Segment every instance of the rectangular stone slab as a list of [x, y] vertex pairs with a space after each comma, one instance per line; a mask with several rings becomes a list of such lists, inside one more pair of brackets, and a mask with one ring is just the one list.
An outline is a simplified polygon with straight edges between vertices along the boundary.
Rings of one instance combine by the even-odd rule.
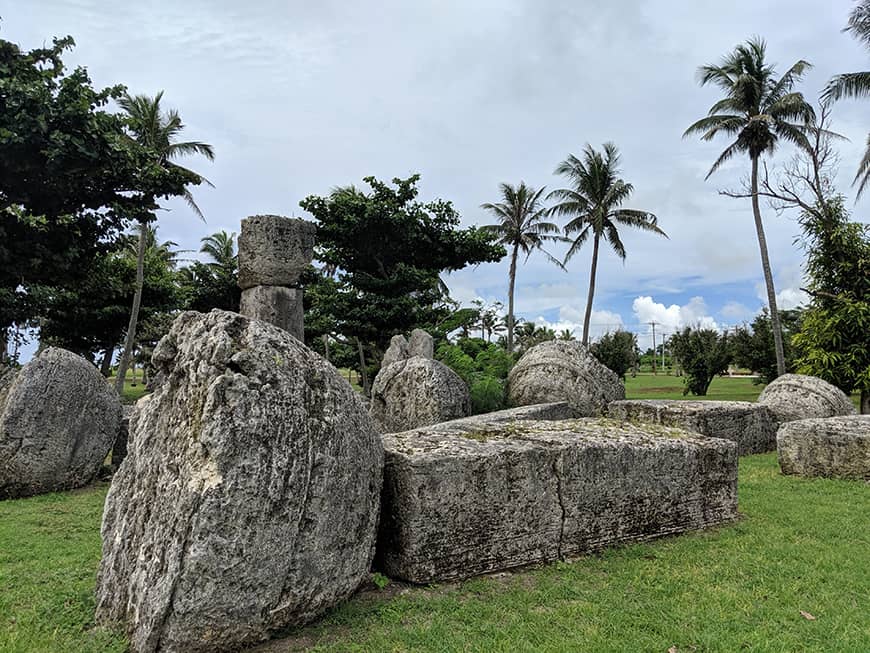
[[416, 583], [450, 580], [519, 566], [568, 558], [609, 545], [700, 529], [732, 520], [737, 516], [737, 451], [734, 442], [703, 437], [678, 429], [659, 426], [640, 426], [596, 418], [570, 420], [478, 423], [474, 428], [441, 425], [383, 436], [386, 453], [381, 525], [375, 564], [388, 576]]
[[678, 427], [710, 437], [727, 439], [737, 443], [739, 455], [769, 452], [776, 450], [776, 435], [779, 423], [775, 416], [766, 406], [750, 402], [728, 401], [662, 400], [622, 400], [611, 402], [608, 406], [608, 416], [614, 419]]
[[460, 429], [473, 430], [480, 426], [485, 427], [494, 423], [507, 424], [518, 421], [564, 420], [578, 417], [568, 402], [552, 402], [511, 408], [467, 417], [440, 423], [427, 427], [427, 431], [434, 431], [438, 430], [453, 431]]

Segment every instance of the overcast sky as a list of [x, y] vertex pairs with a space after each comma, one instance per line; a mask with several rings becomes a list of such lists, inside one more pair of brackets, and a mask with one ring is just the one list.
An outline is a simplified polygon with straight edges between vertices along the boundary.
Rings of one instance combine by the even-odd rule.
[[[602, 248], [592, 334], [620, 325], [643, 334], [650, 319], [663, 323], [666, 332], [685, 324], [734, 325], [750, 318], [765, 304], [757, 243], [749, 201], [723, 198], [716, 189], [738, 187], [748, 171], [748, 160], [735, 160], [705, 183], [704, 176], [726, 141], [682, 140], [681, 133], [719, 98], [716, 88], [699, 88], [694, 75], [699, 64], [714, 63], [739, 43], [756, 34], [767, 39], [769, 59], [781, 72], [802, 57], [815, 66], [799, 89], [814, 100], [833, 73], [867, 69], [868, 55], [853, 38], [841, 32], [853, 3], [849, 0], [736, 0], [732, 2], [656, 0], [435, 0], [363, 2], [250, 0], [155, 0], [132, 3], [103, 0], [2, 1], [0, 36], [29, 49], [50, 42], [51, 36], [71, 34], [78, 44], [66, 62], [87, 67], [96, 85], [125, 83], [131, 92], [152, 94], [164, 89], [166, 102], [179, 110], [187, 125], [186, 137], [214, 144], [217, 162], [188, 161], [217, 186], [194, 192], [208, 220], [204, 225], [181, 203], [160, 217], [160, 237], [197, 250], [200, 237], [218, 230], [238, 231], [240, 218], [261, 212], [306, 217], [299, 200], [374, 175], [384, 179], [421, 173], [421, 199], [449, 198], [469, 225], [491, 221], [478, 205], [498, 199], [499, 181], [562, 187], [552, 170], [569, 154], [613, 140], [622, 152], [622, 176], [636, 188], [627, 206], [653, 211], [670, 239], [625, 230], [626, 263]], [[579, 252], [564, 273], [537, 255], [518, 271], [517, 312], [520, 317], [581, 332], [592, 248]], [[786, 309], [800, 300], [802, 252], [792, 243], [799, 230], [794, 217], [767, 210], [763, 214], [778, 291]], [[835, 107], [833, 128], [851, 140], [842, 144], [839, 184], [858, 220], [866, 221], [867, 200], [855, 204], [851, 181], [870, 127], [864, 103], [846, 100]], [[507, 261], [463, 270], [447, 279], [455, 298], [467, 303], [475, 298], [506, 301]]]

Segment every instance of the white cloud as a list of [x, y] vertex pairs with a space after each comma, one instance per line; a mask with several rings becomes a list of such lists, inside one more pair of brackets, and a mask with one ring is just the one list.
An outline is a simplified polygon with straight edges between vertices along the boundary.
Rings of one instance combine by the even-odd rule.
[[735, 301], [727, 301], [720, 311], [721, 315], [731, 321], [736, 322], [740, 322], [748, 319], [754, 316], [757, 312], [742, 303]]
[[[776, 293], [777, 307], [781, 310], [790, 310], [806, 304], [810, 298], [808, 294], [802, 290], [796, 285], [789, 285]], [[756, 285], [756, 294], [763, 303], [764, 307], [768, 304], [765, 284], [759, 281]]]
[[637, 321], [642, 324], [655, 323], [660, 332], [672, 332], [687, 326], [697, 326], [716, 329], [718, 325], [714, 318], [708, 314], [706, 305], [703, 298], [699, 296], [691, 298], [689, 302], [682, 306], [674, 304], [666, 307], [663, 303], [655, 302], [651, 296], [639, 296], [632, 302], [632, 308]]
[[[558, 333], [568, 329], [576, 339], [580, 339], [582, 336], [585, 311], [572, 305], [560, 307], [558, 320], [554, 321], [549, 321], [539, 315], [534, 321], [536, 325], [546, 327], [554, 330]], [[597, 310], [593, 308], [590, 318], [590, 341], [595, 341], [606, 333], [615, 331], [624, 327], [624, 321], [618, 313], [606, 310]]]

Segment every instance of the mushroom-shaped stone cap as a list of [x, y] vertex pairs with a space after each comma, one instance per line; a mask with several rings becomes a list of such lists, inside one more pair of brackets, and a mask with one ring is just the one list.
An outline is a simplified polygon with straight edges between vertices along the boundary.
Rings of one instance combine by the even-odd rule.
[[306, 220], [272, 215], [256, 215], [241, 220], [241, 232], [238, 239], [239, 257], [239, 286], [244, 290], [258, 285], [277, 286], [295, 286], [305, 268], [312, 260], [317, 225]]

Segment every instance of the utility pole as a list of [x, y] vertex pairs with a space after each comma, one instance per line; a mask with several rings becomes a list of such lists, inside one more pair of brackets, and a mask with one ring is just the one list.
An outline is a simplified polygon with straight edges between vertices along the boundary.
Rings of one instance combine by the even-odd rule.
[[662, 353], [661, 366], [663, 370], [664, 371], [666, 367], [665, 364], [665, 349], [666, 333], [661, 334], [662, 338], [661, 342], [662, 346]]
[[655, 328], [657, 324], [654, 320], [648, 323], [652, 328], [652, 370], [654, 375], [657, 375], [656, 362], [656, 345]]

